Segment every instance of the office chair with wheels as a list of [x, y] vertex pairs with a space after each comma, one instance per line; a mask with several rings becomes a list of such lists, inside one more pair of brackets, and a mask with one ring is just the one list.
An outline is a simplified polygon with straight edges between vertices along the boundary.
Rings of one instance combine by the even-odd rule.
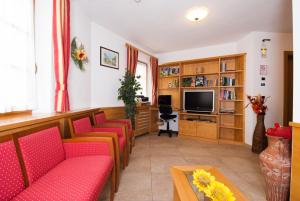
[[167, 123], [167, 129], [165, 130], [159, 130], [158, 136], [160, 136], [162, 132], [163, 133], [168, 133], [170, 138], [171, 136], [172, 138], [172, 130], [170, 130], [170, 128], [169, 121], [174, 120], [172, 121], [176, 122], [175, 117], [176, 119], [177, 115], [172, 115], [172, 107], [169, 105], [160, 105], [159, 108], [159, 112], [161, 113], [160, 117], [163, 121]]

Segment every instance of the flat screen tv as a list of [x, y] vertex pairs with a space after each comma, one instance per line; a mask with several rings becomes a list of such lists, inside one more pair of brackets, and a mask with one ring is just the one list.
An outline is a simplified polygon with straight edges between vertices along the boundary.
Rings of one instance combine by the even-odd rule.
[[188, 112], [210, 113], [213, 112], [214, 112], [214, 90], [185, 90], [183, 96], [183, 102], [184, 110]]

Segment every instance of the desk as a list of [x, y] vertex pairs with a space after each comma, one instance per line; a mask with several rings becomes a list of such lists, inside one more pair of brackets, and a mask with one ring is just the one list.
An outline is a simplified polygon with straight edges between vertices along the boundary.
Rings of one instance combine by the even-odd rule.
[[196, 169], [203, 169], [209, 172], [214, 176], [215, 176], [216, 180], [223, 183], [231, 190], [234, 195], [236, 199], [236, 201], [248, 201], [248, 200], [238, 189], [235, 185], [226, 178], [223, 174], [219, 172], [216, 168], [208, 166], [176, 166], [171, 168], [171, 172], [173, 183], [174, 188], [173, 195], [173, 201], [199, 201], [189, 183], [185, 174], [185, 172], [192, 171]]

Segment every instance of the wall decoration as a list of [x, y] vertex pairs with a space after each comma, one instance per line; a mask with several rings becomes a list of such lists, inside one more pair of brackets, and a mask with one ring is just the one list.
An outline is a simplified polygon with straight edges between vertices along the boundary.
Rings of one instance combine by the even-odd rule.
[[78, 66], [80, 70], [84, 71], [84, 64], [86, 64], [88, 63], [88, 59], [87, 54], [82, 43], [79, 41], [77, 37], [75, 37], [72, 39], [71, 46], [71, 57], [75, 64]]
[[115, 51], [111, 50], [101, 46], [100, 49], [100, 65], [103, 66], [116, 69], [119, 69], [119, 53]]
[[260, 65], [260, 75], [267, 75], [268, 73], [268, 65]]
[[268, 51], [267, 47], [267, 43], [265, 42], [269, 42], [272, 40], [270, 39], [264, 39], [262, 40], [261, 51], [261, 56], [262, 58], [266, 58], [267, 56], [267, 51]]

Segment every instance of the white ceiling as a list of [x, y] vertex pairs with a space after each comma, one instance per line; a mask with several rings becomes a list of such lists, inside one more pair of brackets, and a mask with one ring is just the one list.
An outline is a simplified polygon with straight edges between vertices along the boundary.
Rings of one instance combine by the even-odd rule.
[[[292, 5], [291, 0], [141, 0], [141, 3], [136, 3], [135, 0], [78, 0], [82, 7], [93, 21], [105, 27], [131, 41], [141, 45], [154, 53], [159, 53], [205, 46], [235, 41], [244, 35], [252, 31], [281, 32], [288, 33], [292, 33]], [[186, 20], [185, 15], [187, 10], [196, 6], [206, 6], [210, 11], [208, 17], [199, 23], [193, 23]]]

